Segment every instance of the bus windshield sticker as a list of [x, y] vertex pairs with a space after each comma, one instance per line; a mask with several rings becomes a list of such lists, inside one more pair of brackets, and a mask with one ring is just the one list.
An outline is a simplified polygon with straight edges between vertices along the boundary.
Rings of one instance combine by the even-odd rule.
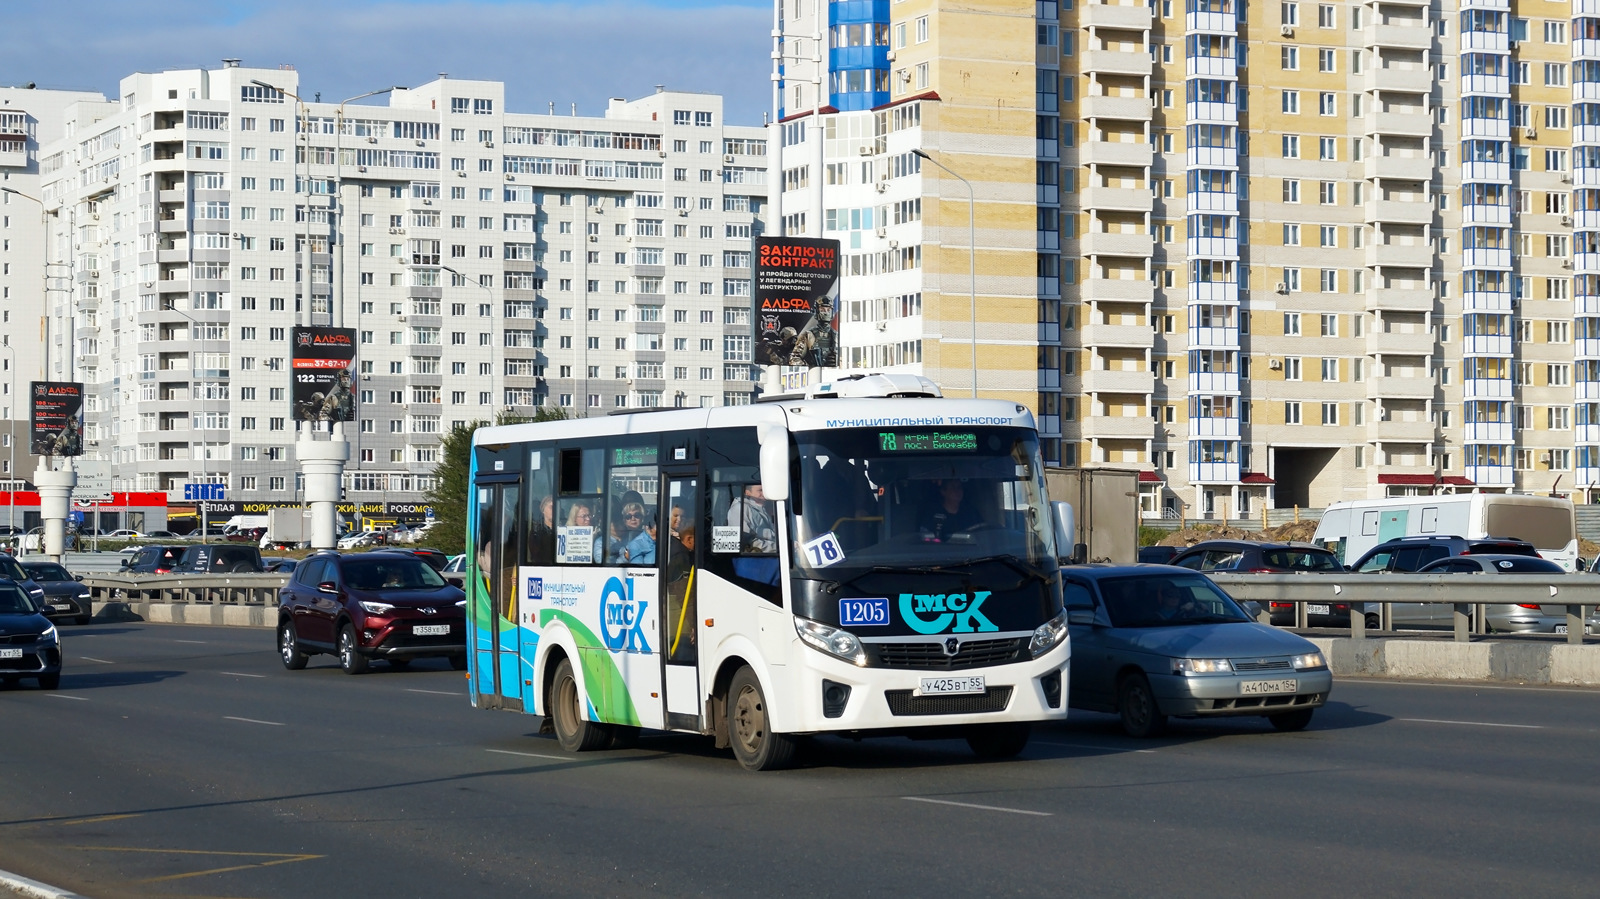
[[591, 564], [593, 560], [593, 526], [565, 526], [557, 528], [557, 559], [561, 564]]
[[718, 554], [735, 554], [739, 552], [740, 527], [736, 526], [713, 526], [712, 531], [712, 552]]
[[875, 598], [848, 598], [839, 600], [840, 623], [842, 627], [885, 626], [890, 623], [890, 600], [885, 596]]
[[811, 540], [803, 545], [803, 550], [812, 568], [824, 568], [844, 561], [845, 555], [834, 533], [829, 532]]
[[975, 452], [977, 448], [976, 432], [954, 431], [936, 431], [902, 432], [882, 431], [879, 435], [880, 450], [885, 453], [931, 452]]

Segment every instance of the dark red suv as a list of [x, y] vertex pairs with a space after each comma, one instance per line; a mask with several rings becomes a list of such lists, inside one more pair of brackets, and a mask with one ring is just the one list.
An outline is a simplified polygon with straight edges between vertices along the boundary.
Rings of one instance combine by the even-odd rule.
[[424, 561], [408, 551], [381, 551], [365, 553], [320, 553], [305, 559], [280, 591], [277, 637], [282, 663], [292, 671], [304, 668], [311, 653], [336, 654], [341, 668], [350, 675], [366, 672], [371, 658], [381, 658], [397, 669], [423, 657], [447, 657], [458, 671], [466, 669], [465, 593], [448, 583]]

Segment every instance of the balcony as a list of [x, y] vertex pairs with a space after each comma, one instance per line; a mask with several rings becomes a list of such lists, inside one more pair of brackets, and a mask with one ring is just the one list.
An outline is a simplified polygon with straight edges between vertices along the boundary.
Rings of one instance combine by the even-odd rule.
[[1464, 335], [1462, 349], [1463, 356], [1477, 356], [1508, 357], [1512, 355], [1512, 338], [1508, 335]]
[[[1153, 208], [1153, 198], [1149, 189], [1131, 188], [1090, 187], [1080, 192], [1080, 203], [1084, 209], [1094, 209], [1139, 212], [1149, 213]], [[1148, 153], [1145, 162], [1148, 163]]]
[[1420, 356], [1431, 355], [1435, 345], [1433, 335], [1428, 331], [1412, 332], [1374, 332], [1368, 333], [1366, 341], [1368, 355], [1379, 356], [1391, 355]]
[[1512, 295], [1509, 291], [1470, 291], [1462, 293], [1462, 312], [1483, 312], [1508, 313], [1512, 311]]
[[1431, 117], [1425, 110], [1419, 109], [1412, 112], [1379, 112], [1371, 119], [1372, 125], [1370, 131], [1377, 134], [1428, 137], [1432, 134], [1433, 124]]
[[1239, 214], [1239, 198], [1237, 192], [1203, 191], [1188, 194], [1185, 199], [1188, 214], [1208, 213]]
[[1104, 3], [1086, 3], [1079, 7], [1079, 21], [1082, 26], [1138, 30], [1147, 30], [1151, 27], [1152, 11], [1147, 5], [1116, 5]]
[[1190, 258], [1235, 259], [1239, 257], [1238, 239], [1221, 237], [1188, 237], [1187, 242], [1187, 252]]
[[1428, 400], [1434, 397], [1434, 386], [1431, 378], [1424, 374], [1407, 376], [1375, 376], [1368, 381], [1367, 395], [1369, 399], [1382, 399], [1387, 398]]
[[1083, 54], [1083, 71], [1087, 73], [1118, 74], [1141, 76], [1149, 76], [1152, 66], [1152, 61], [1148, 51], [1087, 50]]
[[1238, 30], [1238, 19], [1234, 13], [1208, 12], [1187, 12], [1186, 17], [1186, 30], [1190, 32], [1200, 31], [1233, 35]]
[[1510, 248], [1485, 248], [1480, 247], [1466, 249], [1462, 252], [1461, 265], [1464, 270], [1473, 269], [1492, 269], [1509, 270], [1512, 265], [1512, 256]]
[[[1408, 68], [1391, 67], [1371, 69], [1367, 74], [1365, 80], [1365, 89], [1369, 91], [1380, 90], [1427, 94], [1432, 91], [1436, 83], [1431, 70], [1423, 67]], [[1398, 29], [1408, 31], [1413, 29]]]
[[1098, 232], [1092, 232], [1081, 236], [1080, 252], [1084, 256], [1100, 256], [1104, 255], [1117, 256], [1148, 257], [1153, 254], [1153, 246], [1152, 235]]
[[1154, 419], [1149, 416], [1136, 417], [1096, 415], [1081, 421], [1082, 436], [1086, 438], [1115, 438], [1148, 440], [1153, 438], [1156, 426]]
[[1488, 52], [1505, 54], [1509, 52], [1509, 34], [1505, 32], [1465, 31], [1460, 34], [1459, 41], [1459, 52]]
[[1509, 183], [1511, 179], [1510, 163], [1493, 161], [1467, 161], [1462, 164], [1461, 171], [1461, 181], [1466, 182], [1476, 181], [1498, 183]]
[[1367, 431], [1368, 440], [1384, 443], [1423, 443], [1434, 442], [1435, 430], [1433, 423], [1427, 420], [1390, 420], [1370, 422]]
[[1092, 119], [1113, 119], [1143, 121], [1149, 121], [1152, 116], [1151, 100], [1146, 97], [1084, 96], [1080, 102], [1080, 118], [1087, 120]]
[[1367, 218], [1369, 222], [1403, 223], [1427, 225], [1432, 223], [1433, 215], [1433, 206], [1427, 200], [1413, 201], [1377, 200], [1366, 204]]
[[1188, 419], [1188, 436], [1192, 438], [1214, 438], [1237, 439], [1240, 435], [1241, 427], [1239, 419], [1235, 417], [1200, 417]]
[[1094, 300], [1119, 300], [1149, 303], [1153, 301], [1154, 291], [1153, 281], [1145, 280], [1090, 278], [1083, 283], [1080, 298], [1085, 301]]
[[1085, 370], [1081, 374], [1082, 392], [1087, 394], [1112, 393], [1150, 394], [1153, 390], [1154, 380], [1153, 373], [1149, 371], [1104, 370]]
[[1214, 147], [1192, 146], [1186, 149], [1186, 166], [1193, 168], [1238, 168], [1238, 153], [1236, 147]]
[[1513, 398], [1513, 385], [1510, 379], [1463, 378], [1462, 384], [1463, 400], [1487, 399], [1508, 400]]
[[1460, 138], [1465, 139], [1473, 138], [1482, 139], [1509, 140], [1510, 135], [1510, 122], [1506, 119], [1478, 118], [1463, 118], [1460, 123]]
[[1221, 462], [1200, 462], [1189, 464], [1189, 479], [1191, 483], [1200, 484], [1229, 484], [1238, 483], [1241, 472], [1239, 463]]
[[1513, 442], [1513, 425], [1509, 422], [1468, 422], [1463, 426], [1462, 441], [1467, 443], [1509, 444]]
[[1237, 60], [1232, 56], [1190, 56], [1185, 59], [1186, 76], [1233, 80], [1237, 80]]
[[1239, 304], [1239, 291], [1237, 281], [1218, 281], [1216, 282], [1192, 282], [1186, 286], [1186, 303], [1191, 304], [1204, 304], [1213, 305], [1217, 304], [1234, 305]]
[[1115, 165], [1138, 167], [1146, 167], [1152, 163], [1152, 144], [1140, 142], [1133, 143], [1090, 140], [1085, 143], [1080, 150], [1080, 164]]
[[1390, 155], [1388, 156], [1369, 156], [1365, 161], [1365, 178], [1370, 179], [1398, 179], [1427, 182], [1435, 178], [1434, 159], [1429, 156], [1408, 156]]
[[1205, 348], [1228, 349], [1238, 349], [1240, 342], [1240, 336], [1238, 330], [1232, 327], [1207, 327], [1191, 326], [1188, 330], [1188, 346], [1194, 349]]
[[1154, 341], [1154, 332], [1148, 325], [1086, 324], [1080, 330], [1081, 345], [1085, 347], [1110, 347], [1114, 346], [1147, 348], [1152, 346]]
[[1476, 485], [1482, 487], [1509, 487], [1514, 485], [1514, 471], [1512, 467], [1508, 466], [1466, 466], [1464, 470], [1465, 476]]
[[1486, 225], [1495, 226], [1509, 226], [1511, 219], [1511, 210], [1509, 205], [1496, 205], [1472, 204], [1461, 207], [1462, 226]]
[[1408, 245], [1402, 244], [1378, 245], [1368, 248], [1367, 264], [1379, 266], [1397, 266], [1411, 268], [1430, 268], [1434, 258], [1431, 245], [1422, 242]]
[[1188, 384], [1187, 393], [1212, 395], [1221, 394], [1236, 395], [1240, 393], [1238, 373], [1234, 372], [1192, 372], [1187, 376]]
[[1190, 102], [1185, 104], [1186, 121], [1190, 123], [1232, 123], [1238, 121], [1238, 108], [1235, 103], [1227, 102]]
[[[1427, 50], [1431, 48], [1433, 40], [1432, 29], [1420, 23], [1416, 26], [1403, 26], [1388, 24], [1376, 24], [1366, 28], [1366, 39], [1368, 46]], [[1467, 35], [1462, 35], [1464, 42]]]

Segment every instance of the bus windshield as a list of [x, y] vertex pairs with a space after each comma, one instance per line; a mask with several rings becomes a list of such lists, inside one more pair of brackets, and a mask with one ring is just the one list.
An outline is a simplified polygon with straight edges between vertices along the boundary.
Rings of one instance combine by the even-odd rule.
[[1028, 429], [996, 427], [979, 428], [892, 428], [795, 432], [799, 453], [798, 501], [795, 506], [793, 559], [799, 568], [831, 579], [846, 570], [898, 565], [925, 568], [1000, 557], [1016, 559], [1047, 575], [1057, 567], [1054, 538], [1046, 503], [1036, 434]]

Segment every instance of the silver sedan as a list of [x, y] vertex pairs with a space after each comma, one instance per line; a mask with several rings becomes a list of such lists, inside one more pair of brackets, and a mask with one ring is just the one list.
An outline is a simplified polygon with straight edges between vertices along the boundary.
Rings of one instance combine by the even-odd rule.
[[1155, 736], [1163, 730], [1168, 717], [1265, 716], [1278, 731], [1295, 731], [1305, 728], [1331, 691], [1332, 675], [1322, 654], [1312, 642], [1286, 631], [1256, 623], [1232, 599], [1202, 574], [1176, 567], [1144, 565], [1113, 567], [1070, 567], [1062, 570], [1073, 650], [1068, 702], [1072, 708], [1118, 713], [1124, 730], [1133, 737]]

